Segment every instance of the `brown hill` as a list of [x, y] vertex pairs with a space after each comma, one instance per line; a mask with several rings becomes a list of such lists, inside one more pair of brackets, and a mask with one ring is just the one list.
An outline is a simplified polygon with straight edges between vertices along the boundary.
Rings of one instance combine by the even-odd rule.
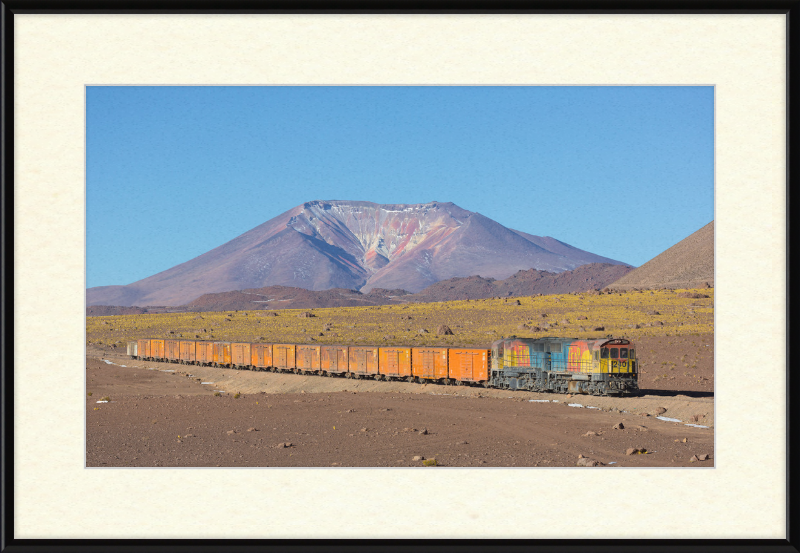
[[313, 291], [300, 288], [281, 286], [269, 286], [264, 288], [205, 294], [183, 307], [187, 311], [265, 310], [336, 307], [373, 306], [400, 302], [399, 298], [409, 294], [404, 290], [395, 290], [373, 289], [368, 295], [358, 291], [339, 288], [320, 291]]
[[465, 210], [450, 202], [432, 202], [424, 204], [375, 204], [370, 201], [309, 201], [274, 218], [230, 241], [191, 260], [126, 286], [95, 287], [87, 290], [87, 305], [184, 305], [203, 294], [260, 288], [278, 285], [321, 291], [336, 288], [368, 291], [374, 288], [401, 289], [417, 292], [441, 280], [478, 274], [503, 280], [520, 270], [534, 269], [561, 272], [589, 263], [623, 263], [572, 247], [549, 237], [538, 237], [510, 229], [480, 214]]
[[105, 316], [122, 315], [141, 314], [148, 313], [148, 309], [139, 307], [117, 306], [98, 305], [96, 306], [88, 306], [86, 309], [86, 316]]
[[612, 289], [651, 288], [696, 288], [714, 285], [714, 221], [707, 225], [636, 269], [609, 285]]
[[480, 299], [494, 297], [530, 296], [540, 294], [560, 294], [585, 291], [591, 289], [603, 289], [633, 269], [627, 266], [598, 263], [591, 263], [566, 272], [556, 273], [532, 269], [518, 272], [505, 280], [497, 280], [478, 276], [451, 279], [437, 283], [416, 294], [406, 296], [406, 300], [426, 302], [471, 299]]
[[560, 273], [533, 270], [521, 271], [504, 280], [498, 280], [476, 276], [449, 279], [435, 284], [416, 294], [400, 289], [389, 290], [376, 288], [367, 293], [338, 288], [321, 291], [313, 291], [294, 287], [276, 286], [227, 292], [205, 294], [184, 306], [176, 307], [150, 306], [143, 308], [100, 306], [87, 306], [87, 316], [125, 314], [129, 312], [156, 313], [183, 311], [212, 311], [306, 309], [328, 307], [370, 306], [416, 302], [420, 303], [496, 297], [509, 297], [569, 293], [603, 288], [632, 269], [627, 266], [593, 263]]

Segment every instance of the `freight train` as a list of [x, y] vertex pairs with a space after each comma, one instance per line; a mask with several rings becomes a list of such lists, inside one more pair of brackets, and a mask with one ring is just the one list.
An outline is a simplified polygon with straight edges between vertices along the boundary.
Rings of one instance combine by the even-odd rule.
[[356, 379], [403, 380], [410, 382], [481, 386], [513, 390], [600, 395], [632, 395], [638, 393], [638, 364], [634, 344], [623, 338], [586, 339], [549, 337], [536, 339], [511, 337], [493, 341], [491, 349], [448, 347], [360, 346], [276, 344], [172, 339], [144, 339], [128, 342], [127, 354], [134, 359], [212, 366], [261, 371], [284, 372]]

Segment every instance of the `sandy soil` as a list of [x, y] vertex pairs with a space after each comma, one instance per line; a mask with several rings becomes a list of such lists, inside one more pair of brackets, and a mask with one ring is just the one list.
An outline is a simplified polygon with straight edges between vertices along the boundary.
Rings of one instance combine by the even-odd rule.
[[[464, 387], [361, 381], [135, 361], [112, 348], [87, 351], [86, 398], [87, 466], [249, 466], [253, 467], [336, 466], [414, 467], [424, 463], [413, 458], [435, 459], [443, 467], [575, 466], [581, 455], [610, 467], [713, 467], [713, 371], [706, 367], [705, 350], [712, 350], [701, 337], [687, 337], [688, 343], [675, 344], [675, 337], [640, 340], [640, 350], [660, 355], [698, 350], [694, 377], [657, 377], [661, 372], [643, 373], [641, 384], [647, 394], [633, 398], [609, 398], [516, 392]], [[626, 455], [628, 448], [646, 449], [647, 453]], [[709, 455], [708, 461], [690, 461], [693, 456]], [[681, 421], [676, 423], [656, 419], [656, 415]], [[96, 403], [109, 396], [109, 403]]]

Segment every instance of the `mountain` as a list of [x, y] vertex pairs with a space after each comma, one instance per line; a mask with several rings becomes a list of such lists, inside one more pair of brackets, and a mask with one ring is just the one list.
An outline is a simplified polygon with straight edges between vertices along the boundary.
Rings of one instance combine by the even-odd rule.
[[126, 286], [108, 286], [87, 289], [87, 305], [183, 305], [204, 294], [282, 285], [318, 291], [339, 288], [369, 292], [372, 288], [401, 289], [417, 292], [441, 280], [478, 274], [486, 278], [504, 279], [518, 271], [532, 269], [561, 272], [589, 263], [625, 264], [581, 250], [549, 237], [540, 237], [509, 229], [478, 213], [467, 211], [449, 202], [432, 202], [424, 204], [376, 204], [370, 202], [333, 200], [304, 203], [191, 260]]
[[714, 285], [714, 222], [712, 222], [608, 286], [613, 289], [648, 288], [699, 288]]

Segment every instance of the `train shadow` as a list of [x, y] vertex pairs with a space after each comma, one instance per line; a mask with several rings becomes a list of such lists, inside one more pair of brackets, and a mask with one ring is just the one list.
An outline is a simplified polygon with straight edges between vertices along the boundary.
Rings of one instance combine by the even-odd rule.
[[698, 391], [680, 391], [672, 390], [650, 389], [644, 389], [640, 388], [640, 396], [650, 395], [648, 396], [671, 397], [683, 396], [693, 398], [714, 398], [714, 392]]

